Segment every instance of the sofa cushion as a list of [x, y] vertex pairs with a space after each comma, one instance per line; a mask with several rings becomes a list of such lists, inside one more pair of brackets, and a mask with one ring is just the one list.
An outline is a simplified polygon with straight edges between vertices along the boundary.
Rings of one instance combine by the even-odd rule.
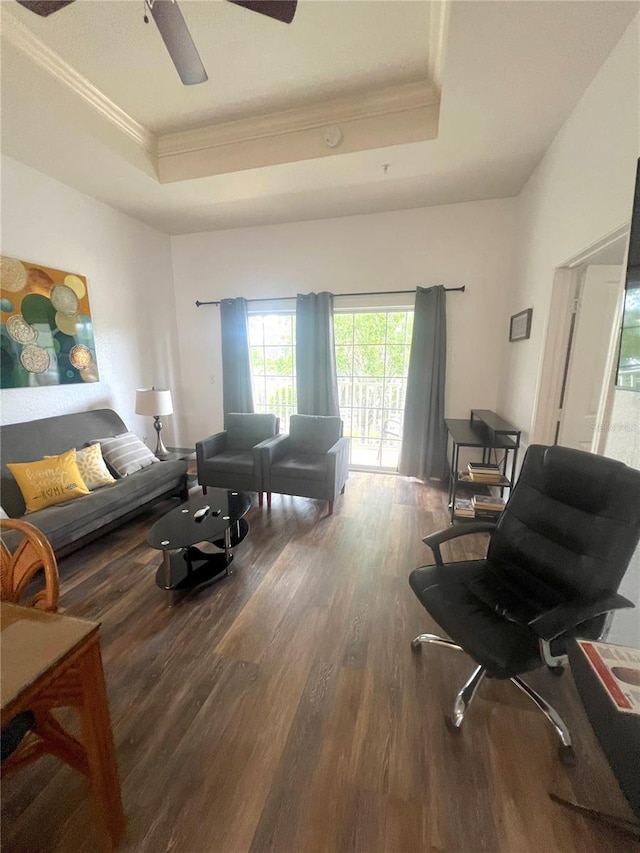
[[268, 413], [264, 414], [244, 413], [230, 413], [225, 416], [225, 429], [227, 433], [227, 450], [248, 450], [266, 439], [276, 435], [277, 427], [277, 420], [275, 415]]
[[88, 494], [89, 490], [82, 479], [76, 463], [76, 450], [73, 448], [57, 456], [47, 457], [38, 461], [22, 463], [8, 463], [7, 467], [15, 477], [25, 502], [27, 512], [31, 513]]
[[72, 447], [79, 448], [84, 446], [92, 439], [101, 436], [114, 436], [127, 431], [127, 427], [119, 416], [112, 409], [97, 409], [88, 411], [39, 419], [0, 426], [0, 448], [3, 466], [0, 470], [0, 489], [4, 510], [12, 517], [19, 517], [25, 513], [25, 504], [17, 483], [6, 467], [7, 463], [41, 460], [44, 455], [56, 455], [66, 451]]
[[91, 493], [70, 505], [52, 506], [31, 515], [28, 520], [40, 529], [49, 539], [56, 552], [91, 532], [109, 524], [136, 510], [150, 501], [167, 493], [176, 479], [187, 471], [187, 463], [182, 459], [153, 465]]
[[103, 457], [110, 467], [121, 477], [125, 477], [159, 461], [144, 443], [132, 432], [127, 432], [117, 436], [91, 440], [89, 444], [100, 444]]
[[287, 457], [271, 465], [272, 478], [286, 477], [296, 479], [325, 481], [327, 477], [327, 459], [326, 455], [312, 455], [300, 453], [293, 451], [286, 456]]

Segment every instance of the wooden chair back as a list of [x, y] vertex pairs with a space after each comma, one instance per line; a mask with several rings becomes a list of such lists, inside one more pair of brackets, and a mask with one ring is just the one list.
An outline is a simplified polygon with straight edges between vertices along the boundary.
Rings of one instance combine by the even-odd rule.
[[[20, 519], [0, 519], [0, 532], [3, 536], [0, 540], [0, 600], [31, 606], [47, 611], [54, 611], [58, 610], [59, 588], [59, 577], [56, 558], [50, 543], [41, 531], [31, 524]], [[35, 576], [41, 569], [44, 574], [44, 587], [37, 590], [32, 596], [29, 587]], [[25, 595], [27, 600], [21, 601]]]

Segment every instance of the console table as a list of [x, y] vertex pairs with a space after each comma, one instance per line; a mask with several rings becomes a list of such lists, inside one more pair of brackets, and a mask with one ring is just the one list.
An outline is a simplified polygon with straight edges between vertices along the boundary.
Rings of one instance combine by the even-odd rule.
[[466, 480], [459, 468], [460, 448], [475, 448], [481, 450], [481, 462], [490, 462], [492, 451], [498, 450], [504, 452], [500, 481], [494, 484], [502, 493], [505, 488], [510, 488], [514, 482], [521, 431], [492, 411], [472, 408], [469, 419], [444, 419], [448, 431], [447, 442], [447, 460], [449, 468], [449, 494], [450, 516], [452, 523], [455, 516], [455, 504], [456, 494], [459, 488], [472, 486], [477, 489], [482, 483]]

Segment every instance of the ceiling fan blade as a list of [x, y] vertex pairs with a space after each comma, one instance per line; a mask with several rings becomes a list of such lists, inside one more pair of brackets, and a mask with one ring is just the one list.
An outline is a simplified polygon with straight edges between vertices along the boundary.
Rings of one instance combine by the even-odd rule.
[[198, 53], [178, 4], [172, 0], [155, 0], [150, 6], [151, 13], [182, 82], [186, 85], [198, 84], [208, 80], [208, 76]]
[[73, 0], [17, 0], [18, 3], [38, 15], [44, 17], [46, 17], [75, 1]]
[[291, 23], [296, 12], [297, 0], [229, 0], [235, 4], [278, 20], [285, 23]]

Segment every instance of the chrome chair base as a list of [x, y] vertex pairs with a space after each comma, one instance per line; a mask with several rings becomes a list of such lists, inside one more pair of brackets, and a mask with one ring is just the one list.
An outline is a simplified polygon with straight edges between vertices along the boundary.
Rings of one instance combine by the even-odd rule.
[[[549, 703], [518, 676], [514, 676], [510, 679], [542, 712], [553, 727], [560, 739], [561, 743], [558, 749], [560, 760], [568, 766], [574, 766], [577, 761], [570, 734], [566, 725], [558, 713]], [[478, 666], [455, 697], [453, 709], [451, 715], [445, 715], [445, 722], [450, 731], [459, 732], [463, 723], [465, 715], [473, 700], [481, 683], [486, 675], [486, 668]], [[444, 646], [459, 651], [463, 651], [462, 647], [450, 640], [431, 634], [420, 634], [411, 643], [412, 651], [418, 651], [424, 643]]]
[[486, 674], [485, 668], [478, 666], [471, 675], [465, 684], [456, 696], [452, 714], [445, 716], [447, 727], [458, 732], [464, 720], [465, 712], [471, 704], [479, 686]]
[[539, 708], [552, 725], [559, 737], [561, 742], [559, 749], [559, 756], [562, 762], [569, 766], [574, 766], [577, 762], [576, 756], [573, 749], [571, 737], [568, 728], [556, 710], [539, 694], [519, 677], [515, 676], [509, 680], [513, 683]]
[[426, 634], [421, 634], [412, 641], [411, 646], [414, 651], [420, 648], [422, 644], [430, 643], [449, 647], [459, 651], [463, 651], [462, 647], [450, 640], [431, 634], [424, 633]]

